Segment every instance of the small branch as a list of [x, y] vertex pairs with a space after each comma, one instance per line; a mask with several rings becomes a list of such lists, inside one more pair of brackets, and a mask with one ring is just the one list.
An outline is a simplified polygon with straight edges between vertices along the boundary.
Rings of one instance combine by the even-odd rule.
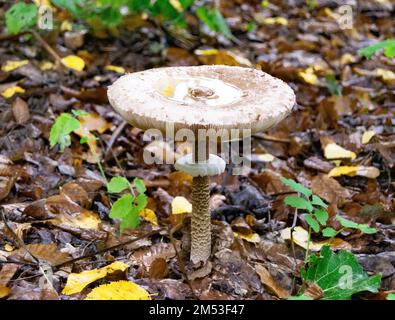
[[104, 159], [107, 159], [109, 154], [111, 150], [113, 145], [118, 137], [121, 133], [127, 124], [127, 122], [125, 121], [123, 121], [114, 132], [111, 137], [107, 145], [105, 152]]
[[272, 142], [282, 143], [286, 143], [287, 144], [292, 142], [290, 141], [292, 140], [288, 139], [279, 138], [265, 134], [254, 134], [253, 137], [262, 140]]
[[61, 60], [61, 58], [55, 51], [36, 31], [32, 30], [28, 32], [44, 47], [44, 49], [54, 58], [56, 67], [58, 67], [63, 66]]

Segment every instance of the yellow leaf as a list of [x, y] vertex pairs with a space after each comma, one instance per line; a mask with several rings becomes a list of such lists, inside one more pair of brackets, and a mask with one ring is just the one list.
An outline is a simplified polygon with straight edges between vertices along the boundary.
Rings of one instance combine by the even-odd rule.
[[105, 284], [95, 288], [88, 294], [85, 300], [151, 300], [151, 296], [146, 290], [134, 283], [127, 281], [123, 280], [121, 281], [113, 282], [109, 284]]
[[183, 8], [179, 0], [169, 0], [170, 4], [179, 12], [182, 12], [183, 10]]
[[49, 0], [33, 0], [33, 1], [36, 5], [37, 6], [50, 6], [50, 4]]
[[376, 75], [382, 79], [385, 83], [390, 84], [395, 84], [395, 73], [392, 71], [384, 69], [378, 68], [376, 71]]
[[282, 17], [272, 17], [268, 18], [262, 19], [262, 23], [268, 25], [272, 25], [276, 24], [286, 26], [288, 25], [288, 20], [286, 18]]
[[267, 162], [272, 162], [275, 158], [274, 156], [268, 153], [264, 153], [266, 154], [256, 154], [256, 158], [258, 161]]
[[163, 90], [162, 94], [166, 97], [173, 97], [174, 93], [174, 90], [175, 88], [173, 84], [168, 84]]
[[125, 69], [123, 67], [111, 65], [108, 65], [103, 68], [108, 71], [112, 71], [120, 74], [124, 74], [125, 73]]
[[29, 63], [29, 61], [27, 60], [14, 61], [8, 60], [10, 61], [6, 61], [6, 63], [2, 66], [1, 70], [5, 72], [9, 72], [21, 67]]
[[70, 55], [61, 59], [62, 64], [71, 69], [78, 71], [82, 71], [85, 67], [85, 63], [83, 59], [77, 56], [73, 55]]
[[335, 143], [331, 143], [327, 144], [324, 149], [324, 154], [326, 159], [350, 159], [352, 160], [356, 158], [356, 154], [353, 152], [345, 149]]
[[7, 297], [11, 292], [11, 289], [5, 286], [0, 286], [0, 299]]
[[1, 94], [4, 98], [10, 98], [16, 94], [17, 93], [24, 93], [25, 91], [24, 89], [18, 86], [13, 86], [4, 90]]
[[363, 143], [361, 144], [368, 144], [372, 138], [372, 137], [376, 135], [375, 131], [371, 130], [364, 132], [362, 136], [361, 142]]
[[240, 66], [251, 67], [254, 65], [248, 59], [240, 55], [236, 54], [231, 51], [227, 50], [207, 49], [202, 50], [198, 49], [199, 50], [195, 50], [195, 53], [198, 57], [201, 62], [205, 64], [227, 65], [234, 66]]
[[156, 216], [155, 212], [149, 209], [143, 209], [139, 214], [140, 216], [151, 223], [152, 225], [157, 226], [158, 224], [157, 216]]
[[330, 178], [331, 177], [337, 177], [342, 175], [355, 176], [362, 176], [373, 179], [377, 178], [380, 174], [380, 172], [377, 168], [373, 167], [357, 166], [341, 166], [339, 167], [333, 168], [329, 173]]
[[44, 61], [40, 63], [40, 68], [42, 71], [46, 71], [49, 70], [54, 69], [54, 64], [52, 62], [48, 61]]
[[260, 243], [261, 240], [259, 235], [257, 233], [253, 233], [246, 235], [241, 233], [235, 232], [233, 232], [234, 236], [242, 239], [252, 243]]
[[102, 268], [85, 271], [78, 273], [71, 273], [68, 278], [66, 285], [63, 290], [62, 294], [70, 295], [81, 292], [86, 286], [95, 281], [99, 279], [103, 278], [107, 275], [112, 273], [116, 271], [125, 271], [128, 267], [128, 265], [122, 262], [115, 262]]
[[[339, 238], [333, 238], [318, 242], [313, 242], [311, 241], [309, 245], [309, 249], [313, 251], [320, 251], [323, 246], [328, 245], [333, 249], [347, 249], [349, 250], [353, 247], [349, 243]], [[305, 249], [307, 249], [309, 236], [308, 235], [308, 231], [299, 226], [294, 228], [293, 235], [293, 242]], [[281, 235], [282, 239], [287, 240], [291, 240], [291, 228], [287, 228], [281, 231]]]
[[348, 53], [344, 54], [343, 54], [340, 60], [341, 65], [349, 65], [347, 64], [355, 63], [357, 60], [354, 56]]
[[314, 68], [313, 67], [309, 67], [304, 71], [299, 71], [298, 74], [306, 83], [314, 85], [318, 84], [319, 81], [318, 78], [314, 72]]
[[58, 215], [53, 219], [47, 221], [57, 226], [73, 228], [89, 229], [94, 230], [98, 230], [101, 222], [100, 217], [96, 213], [91, 211], [86, 210], [74, 215], [70, 215], [62, 214]]
[[8, 252], [12, 252], [14, 249], [14, 247], [9, 244], [5, 244], [4, 249], [4, 250]]
[[172, 214], [176, 214], [191, 213], [192, 211], [192, 205], [186, 198], [179, 196], [174, 198], [171, 205], [172, 209]]
[[66, 20], [64, 20], [61, 24], [60, 29], [62, 32], [71, 31], [72, 31], [72, 25], [70, 21]]

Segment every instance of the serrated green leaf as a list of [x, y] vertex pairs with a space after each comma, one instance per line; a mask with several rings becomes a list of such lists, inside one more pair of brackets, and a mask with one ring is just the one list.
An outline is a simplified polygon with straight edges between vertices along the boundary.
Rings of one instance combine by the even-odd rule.
[[323, 291], [324, 295], [323, 300], [342, 300], [351, 299], [353, 294], [365, 291], [377, 292], [380, 287], [381, 281], [381, 276], [377, 275], [369, 277], [358, 262], [353, 254], [342, 249], [338, 253], [334, 253], [329, 246], [325, 246], [321, 250], [320, 256], [312, 256], [309, 263], [308, 268], [301, 273], [304, 280], [313, 282], [319, 286]]
[[301, 184], [291, 179], [287, 179], [283, 177], [280, 178], [280, 179], [282, 183], [295, 191], [304, 195], [308, 198], [312, 195], [312, 191]]
[[318, 209], [314, 211], [314, 215], [315, 217], [321, 225], [325, 226], [329, 217], [329, 215], [327, 211], [323, 209]]
[[313, 207], [310, 202], [303, 198], [295, 196], [288, 196], [284, 198], [284, 203], [295, 208], [300, 209], [304, 209], [310, 211], [310, 212], [313, 211]]
[[62, 113], [55, 121], [55, 122], [51, 128], [49, 140], [50, 140], [50, 147], [53, 148], [57, 143], [60, 147], [62, 153], [66, 147], [70, 146], [71, 142], [70, 133], [76, 130], [80, 127], [80, 122], [76, 119], [69, 113]]
[[322, 229], [322, 235], [325, 237], [332, 237], [336, 236], [337, 232], [336, 230], [330, 227], [329, 227]]
[[147, 189], [146, 188], [144, 184], [143, 180], [140, 179], [136, 177], [133, 182], [134, 184], [134, 185], [139, 193], [145, 193]]
[[27, 4], [23, 2], [20, 2], [15, 4], [6, 12], [5, 17], [6, 25], [9, 33], [14, 34], [24, 31], [34, 26], [37, 22], [37, 8], [35, 4]]
[[313, 230], [313, 231], [318, 233], [320, 231], [320, 227], [319, 223], [315, 219], [313, 215], [309, 214], [305, 216], [305, 220]]
[[123, 177], [113, 177], [109, 183], [107, 185], [107, 189], [109, 193], [119, 193], [130, 187], [130, 185], [127, 179]]
[[312, 196], [312, 200], [311, 202], [313, 205], [320, 206], [324, 208], [327, 208], [328, 206], [321, 198], [315, 195]]

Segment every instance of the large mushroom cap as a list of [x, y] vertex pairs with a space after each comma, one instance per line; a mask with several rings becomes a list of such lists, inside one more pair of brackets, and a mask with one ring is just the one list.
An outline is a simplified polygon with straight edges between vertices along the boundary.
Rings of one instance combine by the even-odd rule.
[[247, 68], [216, 65], [209, 66], [175, 67], [152, 69], [123, 76], [110, 86], [108, 92], [109, 101], [116, 111], [120, 113], [130, 124], [142, 129], [149, 129], [154, 128], [166, 132], [166, 124], [174, 124], [174, 131], [185, 128], [242, 129], [251, 129], [251, 134], [268, 129], [283, 119], [292, 109], [295, 103], [295, 96], [293, 91], [286, 83], [268, 74], [258, 70]]

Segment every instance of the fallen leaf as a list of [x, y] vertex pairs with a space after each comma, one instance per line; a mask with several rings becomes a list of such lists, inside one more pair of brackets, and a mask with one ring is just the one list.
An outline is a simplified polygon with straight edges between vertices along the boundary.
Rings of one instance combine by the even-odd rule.
[[239, 66], [252, 67], [253, 65], [249, 60], [239, 55], [227, 50], [210, 49], [206, 49], [202, 50], [199, 49], [194, 51], [200, 61], [205, 64], [209, 64], [209, 65], [213, 64], [222, 65]]
[[7, 263], [2, 266], [0, 273], [0, 286], [7, 286], [9, 282], [13, 277], [17, 271], [19, 269], [20, 265], [11, 263]]
[[329, 172], [328, 176], [331, 177], [337, 177], [342, 175], [355, 176], [362, 176], [368, 178], [373, 179], [377, 178], [380, 174], [380, 172], [376, 167], [358, 166], [341, 166], [334, 168]]
[[[69, 254], [60, 251], [55, 243], [50, 244], [30, 244], [26, 245], [27, 250], [35, 257], [41, 260], [44, 260], [48, 262], [52, 265], [60, 264], [66, 261], [70, 258]], [[11, 257], [18, 259], [23, 261], [34, 262], [31, 256], [24, 248], [20, 248], [12, 253]]]
[[259, 276], [262, 283], [263, 284], [268, 287], [270, 291], [274, 293], [277, 296], [282, 299], [286, 299], [287, 298], [291, 295], [290, 291], [286, 290], [279, 285], [271, 275], [269, 271], [262, 265], [260, 264], [256, 264], [255, 266], [255, 270]]
[[286, 18], [282, 17], [268, 17], [270, 18], [265, 18], [260, 20], [259, 23], [260, 23], [267, 25], [279, 25], [286, 26], [288, 25], [288, 21]]
[[376, 70], [376, 75], [382, 79], [383, 81], [384, 82], [390, 85], [395, 84], [395, 74], [393, 71], [380, 68], [379, 68], [377, 69]]
[[40, 68], [42, 71], [46, 71], [54, 69], [55, 65], [52, 62], [48, 61], [42, 61], [40, 64]]
[[310, 67], [303, 71], [299, 71], [298, 74], [306, 83], [310, 84], [315, 85], [319, 83], [319, 80], [314, 71], [314, 67]]
[[179, 196], [178, 196], [174, 198], [171, 204], [172, 210], [172, 214], [176, 214], [191, 213], [192, 211], [192, 205], [186, 198]]
[[4, 65], [3, 64], [1, 70], [5, 72], [10, 72], [23, 66], [29, 63], [29, 61], [27, 60], [14, 61], [8, 60], [10, 61], [6, 61]]
[[2, 299], [6, 297], [11, 293], [11, 289], [9, 288], [4, 286], [0, 286], [0, 299]]
[[[339, 238], [331, 238], [326, 240], [318, 242], [311, 241], [309, 245], [309, 249], [313, 251], [320, 251], [322, 247], [326, 246], [330, 246], [334, 250], [344, 249], [351, 250], [353, 245]], [[293, 242], [305, 249], [307, 249], [309, 240], [308, 231], [299, 226], [294, 228], [292, 240], [293, 238]], [[281, 237], [285, 240], [291, 240], [291, 228], [286, 228], [281, 231]]]
[[108, 71], [112, 71], [120, 74], [124, 74], [126, 72], [124, 68], [119, 66], [109, 65], [105, 66], [104, 69]]
[[151, 279], [163, 279], [167, 277], [169, 273], [169, 269], [166, 260], [163, 258], [156, 258], [151, 264], [149, 270], [149, 274]]
[[83, 71], [83, 70], [85, 67], [85, 61], [81, 58], [79, 56], [73, 55], [69, 55], [69, 56], [62, 58], [61, 61], [63, 65], [71, 69], [78, 71]]
[[84, 271], [80, 273], [71, 273], [68, 278], [66, 285], [63, 290], [61, 294], [70, 295], [81, 292], [86, 286], [97, 280], [105, 277], [108, 275], [118, 271], [124, 272], [129, 266], [122, 262], [115, 262], [111, 264], [102, 268]]
[[18, 93], [24, 93], [25, 91], [24, 89], [18, 86], [11, 86], [13, 87], [9, 87], [2, 92], [1, 95], [5, 98], [7, 99], [12, 97], [13, 96]]
[[329, 143], [324, 147], [324, 152], [325, 158], [330, 160], [333, 159], [350, 159], [352, 160], [356, 158], [356, 154], [354, 152], [347, 150], [340, 146], [335, 143]]
[[371, 130], [367, 131], [365, 131], [362, 136], [361, 141], [362, 144], [368, 144], [372, 138], [376, 135], [375, 131]]
[[261, 241], [260, 237], [257, 233], [245, 234], [240, 233], [236, 232], [233, 232], [234, 236], [242, 239], [252, 243], [259, 243]]
[[146, 208], [139, 212], [140, 217], [141, 217], [149, 222], [153, 225], [156, 226], [158, 225], [158, 220], [156, 215], [154, 211], [150, 209]]
[[346, 188], [341, 185], [337, 180], [325, 174], [318, 174], [313, 180], [311, 184], [311, 188], [314, 194], [318, 195], [320, 197], [325, 200], [332, 205], [337, 206], [341, 205], [351, 198], [352, 192]]
[[26, 102], [22, 99], [18, 97], [17, 97], [13, 103], [12, 104], [12, 109], [13, 115], [17, 123], [20, 124], [26, 123], [30, 118], [30, 113], [29, 108]]
[[126, 281], [117, 281], [109, 284], [105, 284], [95, 288], [87, 295], [85, 300], [151, 300], [151, 296], [147, 291], [136, 284], [132, 282]]

